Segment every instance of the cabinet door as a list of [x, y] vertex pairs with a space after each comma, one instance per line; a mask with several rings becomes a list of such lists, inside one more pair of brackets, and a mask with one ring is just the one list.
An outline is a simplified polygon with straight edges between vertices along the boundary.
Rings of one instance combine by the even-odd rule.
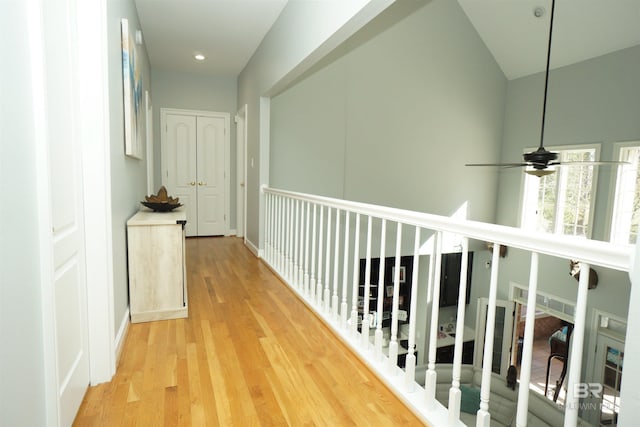
[[129, 241], [130, 303], [132, 315], [140, 313], [156, 312], [179, 309], [185, 306], [183, 284], [184, 286], [182, 242], [182, 227], [178, 225], [154, 225], [150, 226], [137, 226], [129, 227], [128, 237]]

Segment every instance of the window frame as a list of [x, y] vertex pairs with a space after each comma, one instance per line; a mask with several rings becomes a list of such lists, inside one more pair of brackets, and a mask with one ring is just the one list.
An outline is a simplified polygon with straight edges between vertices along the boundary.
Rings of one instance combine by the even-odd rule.
[[[614, 220], [615, 218], [614, 213], [617, 203], [617, 198], [618, 182], [621, 171], [621, 165], [617, 170], [613, 178], [610, 183], [610, 187], [607, 214], [608, 218], [606, 223], [607, 227], [605, 234], [608, 242], [610, 243], [628, 246], [632, 246], [634, 244], [628, 243], [622, 243], [614, 241]], [[640, 148], [640, 140], [633, 140], [631, 141], [617, 142], [613, 144], [612, 157], [615, 160], [620, 160], [620, 157], [624, 148], [636, 147]], [[640, 243], [640, 238], [638, 238], [636, 242]]]
[[[588, 219], [588, 226], [584, 237], [591, 240], [593, 233], [593, 224], [596, 207], [596, 203], [598, 183], [598, 167], [593, 167], [592, 183], [590, 203]], [[594, 161], [599, 161], [601, 152], [601, 143], [585, 143], [581, 144], [561, 145], [545, 147], [548, 151], [557, 152], [576, 150], [594, 150]], [[539, 179], [525, 173], [523, 175], [521, 186], [519, 225], [521, 229], [532, 230], [525, 227], [525, 220], [528, 215], [525, 209], [525, 201], [528, 197], [527, 186], [527, 181], [529, 177]], [[558, 209], [556, 204], [556, 211], [554, 215], [554, 230], [557, 226], [557, 222], [556, 217]], [[524, 153], [535, 151], [538, 147], [532, 148], [525, 148]], [[548, 234], [563, 235], [554, 231]], [[578, 235], [569, 235], [576, 237], [583, 237]], [[560, 170], [556, 170], [556, 173], [560, 174]]]

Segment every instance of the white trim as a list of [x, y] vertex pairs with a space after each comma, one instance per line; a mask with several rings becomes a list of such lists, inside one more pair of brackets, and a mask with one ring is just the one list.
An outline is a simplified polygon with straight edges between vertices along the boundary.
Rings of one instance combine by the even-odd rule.
[[[247, 118], [247, 111], [248, 107], [245, 103], [238, 111], [235, 118], [236, 123], [241, 119], [243, 125], [241, 136], [238, 130], [239, 125], [236, 125], [236, 183], [237, 187], [236, 194], [236, 226], [241, 238], [246, 235], [246, 202], [247, 164], [246, 160], [247, 156], [247, 135], [248, 131]], [[242, 197], [237, 196], [242, 193]]]
[[[576, 303], [575, 301], [571, 301], [567, 299], [559, 297], [550, 293], [537, 290], [536, 295], [544, 297], [558, 302], [566, 306], [569, 306], [573, 308], [573, 312], [571, 315], [565, 312], [559, 311], [547, 306], [541, 305], [536, 300], [536, 306], [534, 310], [542, 312], [569, 322], [574, 323]], [[528, 301], [525, 299], [515, 295], [515, 289], [517, 288], [528, 292], [528, 287], [512, 281], [509, 284], [509, 299], [514, 302], [526, 306], [528, 305]]]
[[244, 241], [245, 246], [257, 257], [260, 257], [259, 253], [260, 253], [258, 249], [254, 243], [249, 240], [250, 239], [245, 238]]
[[116, 335], [114, 344], [116, 351], [116, 361], [119, 361], [122, 353], [128, 332], [130, 323], [130, 312], [128, 306], [123, 317], [120, 324], [117, 335]]
[[146, 126], [146, 142], [145, 140], [146, 148], [147, 187], [148, 194], [155, 194], [154, 184], [154, 158], [153, 135], [153, 110], [151, 97], [148, 90], [145, 90], [145, 110], [146, 118], [145, 122]]
[[[609, 185], [608, 199], [607, 203], [605, 228], [604, 235], [609, 243], [613, 240], [612, 232], [613, 218], [613, 212], [615, 208], [617, 186], [620, 173], [620, 169], [618, 168], [615, 174], [611, 174], [612, 178]], [[620, 141], [613, 144], [612, 153], [612, 160], [620, 160], [621, 149], [629, 147], [640, 147], [640, 140], [633, 140], [631, 141]]]
[[111, 198], [108, 69], [106, 23], [106, 6], [102, 1], [77, 1], [79, 38], [79, 54], [84, 60], [78, 62], [80, 69], [78, 74], [80, 90], [86, 97], [81, 103], [82, 107], [79, 111], [80, 128], [83, 140], [92, 142], [83, 144], [83, 183], [87, 292], [87, 317], [89, 332], [90, 376], [92, 385], [110, 381], [116, 370], [116, 354], [113, 340], [114, 329]]
[[237, 230], [235, 229], [230, 229], [229, 231], [229, 235], [232, 236], [242, 237], [243, 236], [238, 236], [237, 234]]
[[230, 136], [231, 132], [230, 123], [230, 114], [227, 112], [218, 112], [198, 110], [192, 110], [169, 108], [160, 108], [161, 122], [161, 182], [166, 185], [166, 180], [168, 167], [166, 156], [166, 118], [167, 114], [198, 116], [221, 118], [225, 119], [225, 159], [224, 164], [225, 169], [224, 173], [225, 189], [225, 226], [224, 236], [230, 236], [230, 228], [229, 224], [230, 220]]

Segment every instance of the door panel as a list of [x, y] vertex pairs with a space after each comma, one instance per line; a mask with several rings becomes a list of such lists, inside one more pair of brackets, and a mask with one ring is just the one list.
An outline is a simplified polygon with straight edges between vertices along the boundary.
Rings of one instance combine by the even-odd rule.
[[196, 130], [196, 116], [166, 114], [166, 143], [165, 152], [167, 165], [166, 176], [166, 187], [170, 196], [178, 197], [186, 210], [187, 222], [185, 229], [187, 236], [194, 236], [198, 234], [197, 225], [198, 209], [197, 205], [196, 166], [197, 135]]
[[71, 425], [89, 384], [89, 366], [84, 233], [82, 195], [81, 142], [78, 138], [79, 132], [75, 109], [79, 108], [75, 79], [77, 65], [73, 60], [77, 55], [74, 2], [68, 0], [61, 2], [42, 2], [44, 57], [46, 68], [44, 87], [46, 103], [46, 138], [49, 149], [48, 154], [51, 227], [50, 241], [53, 259], [51, 288], [45, 293], [52, 299], [44, 303], [52, 306], [53, 334], [55, 338], [56, 379], [58, 419], [61, 425]]
[[[514, 301], [496, 300], [496, 306], [494, 332], [494, 341], [492, 347], [493, 351], [492, 362], [492, 372], [502, 375], [506, 375], [511, 360], [510, 353], [510, 349], [512, 341], [514, 309]], [[485, 339], [486, 335], [486, 325], [488, 305], [488, 298], [479, 298], [478, 302], [476, 324], [476, 340], [474, 354], [474, 365], [481, 368], [483, 363]]]
[[217, 117], [206, 117], [200, 116], [197, 118], [198, 128], [197, 172], [198, 176], [198, 235], [225, 235], [225, 230], [225, 126], [225, 118]]

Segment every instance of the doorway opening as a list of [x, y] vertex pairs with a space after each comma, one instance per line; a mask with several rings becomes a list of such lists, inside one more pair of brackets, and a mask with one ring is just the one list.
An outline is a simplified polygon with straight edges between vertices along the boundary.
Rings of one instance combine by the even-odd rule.
[[[560, 405], [564, 405], [566, 397], [568, 359], [569, 349], [573, 324], [568, 321], [534, 308], [536, 310], [534, 331], [530, 386], [530, 390], [544, 396]], [[526, 314], [528, 309], [527, 304], [516, 303], [516, 321], [514, 337], [514, 344], [511, 363], [517, 367], [519, 377], [521, 369]]]

